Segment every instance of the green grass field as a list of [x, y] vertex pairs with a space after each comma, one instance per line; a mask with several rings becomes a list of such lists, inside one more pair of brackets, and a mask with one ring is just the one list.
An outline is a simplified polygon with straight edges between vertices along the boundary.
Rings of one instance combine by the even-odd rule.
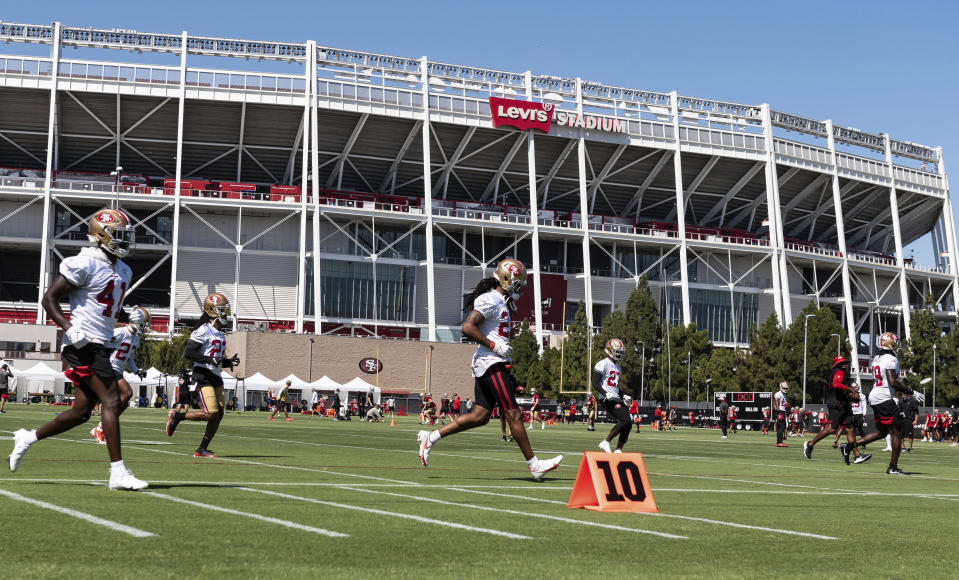
[[[183, 423], [172, 439], [164, 434], [164, 411], [132, 408], [122, 417], [125, 461], [137, 476], [152, 483], [147, 493], [108, 492], [106, 448], [92, 443], [87, 426], [32, 446], [18, 472], [0, 476], [0, 576], [11, 578], [126, 578], [411, 577], [488, 577], [499, 574], [578, 578], [607, 577], [927, 577], [952, 567], [944, 550], [959, 534], [959, 447], [916, 442], [917, 453], [903, 455], [899, 463], [912, 477], [885, 476], [888, 455], [875, 446], [873, 461], [848, 467], [828, 444], [818, 444], [813, 461], [803, 459], [800, 438], [789, 438], [790, 448], [774, 448], [774, 437], [744, 431], [721, 441], [718, 432], [698, 429], [633, 434], [626, 450], [643, 453], [660, 515], [601, 513], [565, 507], [583, 450], [594, 450], [607, 427], [588, 434], [582, 426], [554, 426], [529, 432], [539, 457], [565, 454], [564, 464], [540, 484], [530, 480], [517, 445], [500, 441], [498, 424], [439, 441], [427, 470], [419, 466], [415, 418], [401, 417], [395, 426], [296, 417], [294, 422], [270, 422], [264, 413], [227, 414], [212, 447], [221, 458], [198, 461], [191, 455], [201, 435], [201, 423]], [[37, 427], [63, 407], [9, 405], [0, 422], [4, 437], [21, 427]], [[13, 448], [8, 438], [2, 455]]]

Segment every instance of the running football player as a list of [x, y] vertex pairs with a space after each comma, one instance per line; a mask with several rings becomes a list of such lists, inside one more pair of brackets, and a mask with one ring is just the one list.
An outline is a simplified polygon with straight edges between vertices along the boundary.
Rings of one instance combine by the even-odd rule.
[[[135, 364], [134, 355], [140, 344], [140, 336], [149, 326], [151, 319], [150, 313], [144, 308], [136, 307], [128, 314], [128, 324], [116, 327], [113, 333], [112, 342], [116, 347], [110, 358], [111, 366], [116, 374], [120, 400], [118, 414], [122, 414], [127, 409], [133, 394], [132, 388], [122, 374], [127, 370], [143, 378], [147, 374]], [[101, 422], [89, 432], [98, 444], [106, 444], [103, 433], [102, 422]]]
[[625, 345], [619, 338], [612, 338], [606, 344], [604, 350], [606, 356], [594, 365], [591, 376], [591, 387], [598, 392], [598, 402], [607, 411], [607, 416], [615, 420], [615, 424], [604, 440], [599, 443], [599, 448], [606, 453], [611, 452], [610, 441], [618, 435], [615, 453], [622, 453], [622, 449], [629, 437], [631, 429], [631, 420], [626, 406], [621, 397], [618, 384], [621, 373], [621, 369], [617, 363], [625, 356]]
[[[851, 388], [851, 377], [849, 373], [849, 360], [841, 355], [833, 358], [833, 366], [828, 386], [825, 390], [825, 401], [828, 412], [828, 419], [821, 423], [819, 432], [815, 436], [812, 441], [804, 441], [803, 450], [804, 455], [807, 459], [811, 459], [814, 445], [821, 440], [836, 432], [845, 432], [848, 443], [855, 442], [855, 436], [852, 429], [854, 418], [850, 402], [859, 400], [859, 393]], [[869, 460], [872, 454], [861, 454], [858, 449], [852, 448], [855, 455], [855, 463], [859, 464]]]
[[896, 353], [900, 345], [898, 336], [891, 332], [885, 332], [876, 339], [879, 353], [872, 361], [872, 367], [874, 382], [873, 387], [869, 394], [868, 401], [874, 412], [874, 420], [877, 430], [868, 434], [858, 442], [844, 443], [839, 448], [844, 460], [848, 464], [851, 450], [891, 434], [891, 452], [890, 461], [886, 473], [893, 475], [907, 475], [898, 466], [898, 459], [901, 453], [903, 428], [900, 408], [894, 399], [894, 391], [911, 394], [919, 404], [924, 402], [924, 395], [905, 386], [901, 379], [899, 365]]
[[206, 430], [199, 446], [194, 453], [195, 457], [213, 458], [217, 457], [208, 447], [217, 430], [224, 414], [225, 396], [221, 368], [233, 368], [239, 364], [239, 357], [235, 354], [229, 359], [223, 359], [226, 343], [222, 329], [231, 320], [231, 308], [228, 300], [222, 293], [212, 293], [204, 300], [203, 312], [187, 343], [185, 350], [185, 358], [194, 362], [192, 378], [200, 394], [199, 399], [201, 410], [186, 412], [171, 410], [166, 426], [167, 435], [172, 436], [177, 426], [182, 420], [207, 422]]
[[494, 405], [499, 405], [524, 456], [533, 479], [541, 480], [544, 474], [558, 467], [563, 455], [541, 461], [532, 450], [522, 419], [522, 412], [515, 399], [516, 382], [509, 369], [511, 348], [509, 344], [511, 329], [510, 311], [516, 308], [515, 304], [527, 282], [526, 266], [514, 259], [503, 259], [495, 268], [494, 275], [480, 281], [471, 294], [466, 297], [464, 308], [470, 310], [461, 328], [464, 335], [479, 343], [471, 365], [474, 378], [475, 404], [472, 411], [437, 430], [418, 432], [419, 455], [423, 465], [427, 467], [432, 446], [443, 437], [484, 425], [489, 422]]
[[[111, 463], [108, 488], [112, 490], [141, 490], [148, 487], [147, 482], [138, 479], [126, 468], [122, 458], [119, 421], [120, 395], [115, 373], [110, 361], [112, 350], [110, 346], [126, 289], [129, 285], [132, 271], [120, 258], [127, 256], [134, 242], [134, 229], [125, 213], [119, 210], [106, 208], [95, 212], [89, 223], [88, 238], [96, 246], [83, 248], [78, 255], [64, 259], [60, 264], [58, 276], [46, 291], [41, 302], [50, 319], [63, 330], [62, 359], [67, 369], [63, 374], [76, 385], [74, 405], [37, 430], [20, 429], [14, 433], [14, 448], [9, 457], [10, 471], [17, 471], [25, 453], [35, 441], [63, 433], [86, 422], [98, 400], [102, 405], [102, 427]], [[70, 306], [70, 319], [66, 317], [60, 305], [61, 298], [68, 298]]]

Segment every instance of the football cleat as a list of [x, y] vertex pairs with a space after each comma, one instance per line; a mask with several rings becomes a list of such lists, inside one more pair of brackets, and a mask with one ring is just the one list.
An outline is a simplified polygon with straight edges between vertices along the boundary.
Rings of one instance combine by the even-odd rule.
[[886, 474], [895, 475], [908, 475], [907, 473], [903, 471], [897, 466], [891, 466], [886, 469]]
[[32, 444], [27, 442], [27, 438], [30, 432], [25, 429], [19, 429], [13, 434], [14, 443], [14, 447], [9, 457], [9, 463], [10, 471], [14, 472], [18, 471], [19, 466], [23, 456]]
[[612, 452], [615, 453], [623, 453], [622, 449], [616, 449]]
[[530, 468], [530, 473], [533, 479], [537, 481], [541, 481], [545, 473], [556, 469], [564, 457], [560, 455], [551, 459], [539, 462], [539, 467], [536, 471]]
[[173, 436], [176, 428], [181, 419], [178, 414], [175, 410], [171, 410], [168, 416], [168, 420], [166, 424], [166, 434], [169, 436]]
[[850, 464], [850, 458], [851, 448], [848, 443], [844, 443], [839, 446], [840, 452], [845, 463], [848, 465]]
[[432, 444], [429, 441], [430, 431], [422, 430], [418, 432], [417, 439], [419, 443], [419, 457], [424, 467], [428, 466], [430, 452]]
[[203, 458], [216, 458], [219, 457], [211, 451], [205, 448], [198, 448], [194, 453], [194, 457]]
[[105, 438], [102, 427], [102, 423], [98, 425], [89, 431], [94, 440], [99, 444], [106, 444]]
[[854, 463], [857, 464], [863, 463], [871, 459], [872, 455], [870, 454], [860, 454], [859, 456], [855, 458]]
[[610, 445], [609, 442], [604, 440], [600, 442], [598, 446], [602, 451], [606, 453], [610, 453], [611, 451]]
[[812, 454], [813, 448], [808, 441], [804, 441], [803, 447], [803, 451], [804, 455], [806, 458], [811, 460], [811, 456]]
[[135, 477], [128, 469], [117, 472], [111, 472], [108, 489], [113, 490], [136, 491], [142, 490], [148, 488], [149, 484]]

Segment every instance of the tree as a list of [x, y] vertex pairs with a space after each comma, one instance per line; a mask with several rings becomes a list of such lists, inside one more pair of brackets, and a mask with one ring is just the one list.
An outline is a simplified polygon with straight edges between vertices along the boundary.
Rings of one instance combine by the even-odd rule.
[[747, 391], [759, 391], [774, 392], [784, 377], [780, 360], [780, 348], [782, 341], [783, 332], [776, 314], [772, 313], [759, 327], [751, 326], [749, 333], [750, 351], [744, 355], [738, 369], [739, 389]]
[[567, 392], [572, 391], [586, 391], [589, 387], [587, 378], [591, 370], [590, 358], [587, 352], [591, 330], [588, 326], [586, 315], [586, 308], [584, 302], [580, 301], [572, 323], [567, 326], [562, 355], [563, 360], [562, 371], [562, 390]]
[[[716, 348], [706, 359], [693, 370], [692, 377], [697, 395], [695, 400], [709, 402], [712, 398], [712, 393], [719, 391], [724, 392], [737, 391], [741, 390], [739, 380], [739, 376], [736, 372], [740, 360], [737, 352], [728, 348]], [[708, 397], [706, 391], [706, 379], [710, 380]]]
[[528, 320], [524, 320], [521, 325], [519, 332], [513, 336], [510, 342], [512, 347], [511, 360], [511, 373], [520, 385], [527, 385], [529, 373], [534, 365], [539, 362], [538, 343], [536, 337], [530, 328]]
[[[622, 370], [619, 390], [638, 399], [644, 376], [644, 362], [641, 356], [650, 356], [659, 345], [659, 313], [656, 302], [649, 289], [648, 282], [645, 277], [641, 277], [637, 287], [630, 295], [623, 311], [614, 311], [604, 319], [601, 332], [594, 344], [601, 350], [608, 340], [615, 338], [622, 340], [626, 348], [626, 354], [619, 363]], [[593, 362], [604, 356], [602, 352], [597, 352], [593, 358]]]
[[191, 331], [184, 329], [172, 337], [159, 339], [145, 338], [141, 341], [141, 345], [135, 354], [135, 361], [139, 367], [146, 369], [152, 366], [164, 373], [170, 375], [176, 374], [185, 368], [192, 368], [192, 363], [185, 358], [184, 352]]
[[[779, 358], [783, 375], [793, 388], [790, 392], [789, 397], [791, 403], [805, 405], [811, 402], [822, 402], [825, 389], [830, 377], [836, 350], [832, 350], [836, 343], [831, 335], [837, 333], [841, 337], [845, 336], [845, 332], [832, 310], [827, 306], [819, 308], [811, 301], [799, 314], [790, 326], [784, 331], [779, 351]], [[800, 403], [802, 396], [804, 349], [804, 330], [807, 334], [805, 344], [806, 393], [807, 401]], [[841, 347], [843, 355], [848, 358], [850, 349], [847, 341], [843, 340]], [[815, 315], [808, 318], [808, 323], [805, 315]]]
[[[936, 395], [937, 403], [946, 399], [940, 398], [940, 384], [945, 382], [948, 390], [948, 380], [941, 380], [949, 371], [955, 351], [950, 348], [951, 337], [945, 336], [942, 329], [937, 325], [935, 315], [930, 308], [912, 311], [910, 322], [910, 338], [903, 341], [899, 357], [901, 367], [905, 372], [905, 384], [915, 390], [923, 390], [920, 381], [924, 378], [933, 378], [933, 358], [934, 354], [938, 357], [936, 368]], [[931, 396], [932, 384], [926, 389], [929, 396], [928, 405], [934, 405]]]

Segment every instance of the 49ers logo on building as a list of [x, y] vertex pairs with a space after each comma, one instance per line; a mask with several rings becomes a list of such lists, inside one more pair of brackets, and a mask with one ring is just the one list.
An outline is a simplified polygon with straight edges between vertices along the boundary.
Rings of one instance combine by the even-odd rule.
[[548, 133], [550, 125], [553, 119], [553, 105], [548, 103], [539, 103], [495, 97], [489, 97], [489, 103], [494, 127], [498, 127], [503, 125], [512, 126], [520, 130], [535, 129]]
[[382, 372], [383, 368], [383, 362], [373, 357], [368, 357], [359, 361], [359, 367], [362, 372], [369, 374], [375, 374], [378, 372]]

